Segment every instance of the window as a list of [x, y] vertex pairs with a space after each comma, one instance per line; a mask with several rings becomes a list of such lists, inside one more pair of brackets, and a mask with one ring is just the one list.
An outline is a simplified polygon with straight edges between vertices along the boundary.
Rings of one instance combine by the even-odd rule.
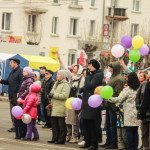
[[58, 3], [60, 1], [58, 0], [53, 0], [53, 3]]
[[118, 7], [119, 5], [119, 0], [111, 0], [111, 4], [112, 8], [113, 6]]
[[131, 27], [131, 36], [133, 37], [137, 35], [138, 35], [139, 27], [139, 25], [137, 24], [132, 24]]
[[70, 21], [70, 35], [76, 36], [77, 34], [78, 36], [78, 29], [79, 19], [77, 19], [71, 18]]
[[2, 16], [2, 30], [8, 30], [6, 31], [11, 30], [11, 13], [3, 13]]
[[52, 34], [58, 34], [58, 17], [53, 17], [52, 24]]
[[96, 5], [96, 0], [91, 0], [91, 7], [95, 7]]
[[133, 10], [136, 11], [140, 11], [140, 0], [133, 0]]
[[28, 32], [36, 32], [37, 30], [37, 15], [29, 15], [28, 18]]
[[90, 23], [90, 36], [94, 36], [95, 32], [95, 20], [91, 20]]
[[78, 0], [71, 0], [71, 4], [74, 5], [78, 5], [79, 4]]
[[72, 66], [71, 65], [76, 63], [76, 50], [69, 50], [69, 55], [68, 62], [68, 66]]

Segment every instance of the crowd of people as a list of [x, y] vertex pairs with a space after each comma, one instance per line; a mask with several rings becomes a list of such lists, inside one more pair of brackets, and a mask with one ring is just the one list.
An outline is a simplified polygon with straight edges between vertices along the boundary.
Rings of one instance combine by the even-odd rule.
[[[5, 80], [0, 79], [0, 83], [3, 84], [8, 85], [8, 90], [10, 105], [10, 111], [12, 122], [12, 126], [7, 132], [15, 132], [15, 139], [19, 139], [27, 141], [34, 141], [39, 140], [40, 135], [35, 124], [42, 125], [42, 128], [52, 128], [52, 139], [48, 141], [48, 143], [65, 144], [65, 142], [78, 143], [81, 149], [98, 150], [98, 143], [102, 143], [102, 130], [101, 126], [102, 120], [102, 110], [106, 110], [106, 119], [105, 123], [106, 135], [106, 139], [105, 144], [99, 146], [108, 149], [131, 150], [137, 150], [139, 145], [139, 137], [138, 128], [140, 128], [142, 135], [142, 145], [140, 149], [150, 150], [150, 103], [149, 99], [150, 95], [150, 81], [149, 83], [150, 73], [146, 71], [142, 71], [137, 75], [132, 68], [127, 68], [123, 60], [110, 63], [109, 67], [109, 71], [105, 76], [100, 68], [100, 63], [94, 59], [90, 60], [87, 66], [74, 65], [73, 68], [69, 69], [65, 67], [60, 57], [59, 53], [57, 53], [58, 59], [60, 66], [55, 79], [53, 77], [53, 71], [49, 70], [44, 66], [40, 66], [40, 74], [38, 71], [34, 71], [29, 67], [19, 68], [20, 60], [16, 58], [10, 58], [10, 66], [12, 70], [9, 75], [9, 77]], [[109, 84], [113, 89], [113, 96], [107, 100], [103, 99], [103, 104], [97, 108], [93, 108], [88, 105], [88, 100], [90, 96], [94, 94], [94, 90], [99, 86], [104, 86]], [[27, 113], [31, 116], [32, 120], [29, 124], [24, 124], [20, 118], [15, 118], [11, 113], [12, 108], [18, 105], [23, 108], [23, 113]], [[82, 108], [78, 111], [71, 109], [66, 109], [65, 104], [66, 100], [71, 97], [77, 97], [82, 99]], [[81, 135], [84, 139], [79, 142]], [[122, 69], [125, 72], [121, 73]], [[32, 139], [32, 133], [34, 134]]]

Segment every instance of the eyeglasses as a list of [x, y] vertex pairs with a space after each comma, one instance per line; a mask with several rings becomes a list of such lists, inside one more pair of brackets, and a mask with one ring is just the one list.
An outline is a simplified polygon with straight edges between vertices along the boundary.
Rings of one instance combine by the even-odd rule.
[[49, 75], [49, 73], [45, 73], [45, 75]]

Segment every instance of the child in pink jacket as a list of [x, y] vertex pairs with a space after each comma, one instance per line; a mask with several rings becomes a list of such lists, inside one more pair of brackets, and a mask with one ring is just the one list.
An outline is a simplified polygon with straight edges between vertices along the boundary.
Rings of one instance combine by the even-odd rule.
[[40, 92], [41, 88], [42, 87], [36, 84], [32, 84], [30, 87], [30, 93], [26, 96], [25, 100], [19, 100], [17, 101], [21, 104], [23, 104], [23, 113], [29, 114], [31, 116], [32, 120], [27, 126], [27, 130], [26, 137], [22, 140], [28, 140], [30, 141], [32, 137], [32, 131], [34, 134], [34, 138], [31, 140], [37, 140], [39, 139], [39, 135], [38, 131], [36, 127], [37, 112], [38, 100], [38, 93]]

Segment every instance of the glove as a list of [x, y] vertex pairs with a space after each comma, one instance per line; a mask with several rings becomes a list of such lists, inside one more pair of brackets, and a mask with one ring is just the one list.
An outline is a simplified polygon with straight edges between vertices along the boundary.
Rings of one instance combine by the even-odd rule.
[[48, 97], [51, 98], [53, 98], [53, 95], [55, 94], [49, 93]]

